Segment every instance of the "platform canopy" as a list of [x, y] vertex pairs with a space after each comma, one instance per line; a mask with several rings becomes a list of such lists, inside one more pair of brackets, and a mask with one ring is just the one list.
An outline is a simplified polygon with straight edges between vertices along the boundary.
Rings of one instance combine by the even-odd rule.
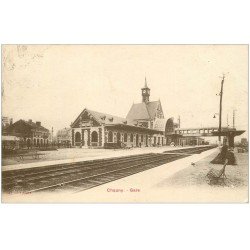
[[144, 133], [155, 134], [162, 134], [163, 136], [163, 131], [155, 130], [156, 129], [151, 129], [143, 127], [135, 126], [124, 124], [112, 124], [114, 125], [109, 124], [108, 125], [104, 126], [108, 128], [123, 129], [127, 131], [135, 131]]
[[8, 135], [3, 135], [2, 137], [2, 141], [18, 141], [21, 139], [19, 137]]

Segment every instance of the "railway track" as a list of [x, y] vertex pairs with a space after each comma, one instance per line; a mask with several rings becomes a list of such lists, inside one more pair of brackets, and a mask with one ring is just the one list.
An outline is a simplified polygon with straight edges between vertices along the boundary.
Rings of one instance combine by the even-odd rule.
[[46, 191], [63, 191], [67, 190], [71, 192], [82, 191], [109, 182], [137, 173], [143, 171], [147, 170], [172, 161], [186, 157], [191, 154], [201, 153], [212, 148], [211, 145], [207, 147], [183, 149], [179, 150], [167, 151], [166, 153], [171, 152], [171, 154], [160, 154], [152, 153], [121, 157], [96, 160], [65, 164], [61, 164], [50, 166], [41, 167], [7, 171], [2, 172], [2, 188], [3, 192], [12, 193], [30, 193]]

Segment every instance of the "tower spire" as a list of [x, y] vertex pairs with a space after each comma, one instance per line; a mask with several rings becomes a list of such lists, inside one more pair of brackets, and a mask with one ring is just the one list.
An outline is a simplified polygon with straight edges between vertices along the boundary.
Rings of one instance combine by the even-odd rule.
[[145, 82], [144, 87], [140, 90], [142, 90], [142, 102], [148, 103], [149, 102], [150, 90], [147, 85], [147, 80], [145, 75]]
[[147, 80], [145, 75], [145, 84], [144, 88], [148, 88], [147, 84]]

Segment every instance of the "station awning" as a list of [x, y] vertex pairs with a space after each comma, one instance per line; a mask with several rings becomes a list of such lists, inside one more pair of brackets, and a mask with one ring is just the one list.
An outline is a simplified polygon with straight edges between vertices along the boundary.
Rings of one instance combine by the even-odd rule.
[[3, 135], [2, 137], [2, 141], [18, 141], [21, 139], [19, 137], [7, 135]]
[[181, 134], [172, 133], [170, 134], [166, 134], [167, 137], [177, 138], [181, 138], [184, 136]]
[[150, 134], [162, 134], [163, 136], [163, 131], [156, 130], [143, 127], [135, 126], [124, 124], [108, 124], [110, 125], [105, 125], [105, 127], [110, 128], [120, 129], [129, 131], [133, 131], [142, 132]]

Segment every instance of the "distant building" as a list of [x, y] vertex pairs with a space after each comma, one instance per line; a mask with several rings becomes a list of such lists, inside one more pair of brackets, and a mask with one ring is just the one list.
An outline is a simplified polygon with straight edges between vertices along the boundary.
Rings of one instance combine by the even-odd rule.
[[2, 126], [8, 126], [12, 124], [13, 122], [13, 118], [8, 118], [10, 117], [3, 116], [2, 119]]
[[41, 124], [41, 122], [35, 122], [37, 123], [32, 122], [32, 120], [25, 121], [21, 119], [21, 120], [18, 121], [9, 126], [6, 130], [7, 134], [15, 136], [21, 139], [21, 140], [27, 147], [38, 146], [43, 146], [48, 144], [49, 142], [48, 138], [49, 138], [50, 133], [48, 129], [44, 128]]
[[248, 144], [248, 142], [247, 138], [241, 138], [241, 144], [246, 145]]
[[72, 142], [71, 144], [72, 135], [71, 132], [71, 128], [66, 128], [59, 130], [57, 133], [56, 139], [58, 144], [64, 146], [71, 146]]
[[13, 119], [5, 116], [3, 116], [2, 119], [2, 134], [4, 135], [8, 134], [7, 133], [6, 129], [12, 124], [13, 124]]

